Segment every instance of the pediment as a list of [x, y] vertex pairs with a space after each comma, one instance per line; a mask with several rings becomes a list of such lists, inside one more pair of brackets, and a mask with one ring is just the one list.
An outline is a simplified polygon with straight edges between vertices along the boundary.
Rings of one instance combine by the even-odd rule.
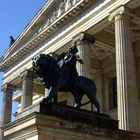
[[[12, 46], [6, 52], [1, 60], [0, 65], [0, 70], [5, 70], [7, 66], [11, 65], [15, 62], [20, 59], [31, 50], [31, 49], [45, 41], [47, 37], [48, 37], [65, 24], [71, 19], [78, 14], [85, 8], [90, 5], [90, 4], [95, 2], [96, 1], [86, 0], [69, 0], [65, 1], [57, 0], [47, 1], [46, 3], [40, 10], [30, 23], [27, 25], [23, 31], [19, 36]], [[55, 10], [54, 8], [55, 6]]]

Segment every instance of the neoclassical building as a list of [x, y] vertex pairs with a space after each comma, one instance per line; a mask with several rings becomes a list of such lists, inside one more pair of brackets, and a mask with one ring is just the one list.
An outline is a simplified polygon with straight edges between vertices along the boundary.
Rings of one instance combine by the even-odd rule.
[[[61, 52], [66, 52], [75, 40], [76, 41], [80, 56], [84, 62], [84, 65], [77, 64], [77, 69], [79, 74], [87, 77], [95, 81], [97, 88], [97, 97], [101, 106], [101, 113], [108, 114], [114, 119], [118, 120], [119, 125], [119, 129], [140, 133], [140, 1], [138, 0], [58, 0], [48, 0], [44, 6], [40, 10], [22, 32], [16, 40], [6, 52], [5, 52], [0, 60], [0, 71], [4, 72], [2, 89], [3, 93], [2, 114], [2, 134], [9, 140], [44, 140], [43, 136], [51, 134], [50, 139], [53, 134], [58, 133], [58, 131], [51, 132], [51, 128], [42, 124], [47, 122], [44, 115], [39, 116], [33, 112], [38, 112], [39, 108], [38, 103], [47, 95], [48, 91], [38, 79], [34, 75], [32, 69], [32, 59], [41, 53], [48, 54], [52, 54], [53, 57], [57, 57]], [[58, 93], [58, 101], [73, 106], [74, 104], [74, 99], [70, 93]], [[15, 114], [15, 121], [11, 123], [11, 118], [12, 102], [15, 101], [19, 103], [17, 111]], [[94, 110], [91, 104], [83, 107], [83, 109]], [[82, 98], [82, 102], [88, 101], [86, 96]], [[94, 36], [97, 40], [93, 43], [92, 37]], [[58, 135], [59, 139], [66, 139], [66, 137], [62, 137]], [[36, 128], [37, 124], [41, 124]]]

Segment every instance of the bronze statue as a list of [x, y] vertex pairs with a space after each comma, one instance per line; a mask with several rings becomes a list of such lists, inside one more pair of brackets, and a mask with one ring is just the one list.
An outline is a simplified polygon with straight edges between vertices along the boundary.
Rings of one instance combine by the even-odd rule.
[[48, 54], [41, 54], [35, 58], [33, 60], [33, 70], [42, 80], [45, 87], [49, 89], [49, 92], [48, 97], [47, 97], [42, 101], [45, 102], [56, 102], [55, 97], [57, 96], [57, 92], [71, 92], [74, 97], [75, 101], [75, 106], [76, 108], [80, 108], [83, 104], [81, 104], [81, 101], [84, 94], [86, 94], [90, 101], [90, 102], [94, 104], [98, 113], [100, 112], [100, 107], [99, 103], [96, 98], [96, 88], [95, 83], [91, 80], [83, 76], [79, 76], [77, 71], [76, 66], [77, 61], [82, 64], [83, 64], [83, 62], [79, 57], [77, 54], [78, 51], [75, 42], [74, 46], [71, 47], [67, 53], [63, 53], [59, 55], [58, 59], [56, 60]]

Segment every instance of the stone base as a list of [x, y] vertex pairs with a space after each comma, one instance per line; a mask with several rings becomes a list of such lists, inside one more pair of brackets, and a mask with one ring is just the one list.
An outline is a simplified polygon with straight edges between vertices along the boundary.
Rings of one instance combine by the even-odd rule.
[[4, 126], [3, 127], [4, 136], [6, 140], [60, 140], [86, 140], [84, 139], [93, 140], [140, 140], [140, 134], [131, 132], [124, 131], [117, 129], [117, 121], [112, 120], [108, 115], [100, 114], [84, 110], [79, 109], [79, 110], [75, 109], [72, 107], [55, 104], [40, 104], [40, 110], [39, 112], [35, 112], [26, 116], [20, 118], [15, 121]]
[[42, 103], [40, 103], [40, 113], [43, 114], [54, 116], [61, 118], [65, 120], [68, 120], [74, 122], [78, 122], [86, 124], [88, 124], [100, 127], [101, 128], [118, 129], [118, 121], [111, 119], [109, 115], [101, 114], [95, 112], [82, 109], [77, 109], [73, 107], [65, 105], [54, 103], [51, 104], [51, 103], [46, 104]]

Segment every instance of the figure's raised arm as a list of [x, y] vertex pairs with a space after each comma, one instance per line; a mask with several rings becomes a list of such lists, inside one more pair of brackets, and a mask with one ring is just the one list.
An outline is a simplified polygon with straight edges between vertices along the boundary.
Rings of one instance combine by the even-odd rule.
[[80, 64], [84, 64], [83, 60], [78, 56], [80, 55], [77, 55], [77, 60]]

